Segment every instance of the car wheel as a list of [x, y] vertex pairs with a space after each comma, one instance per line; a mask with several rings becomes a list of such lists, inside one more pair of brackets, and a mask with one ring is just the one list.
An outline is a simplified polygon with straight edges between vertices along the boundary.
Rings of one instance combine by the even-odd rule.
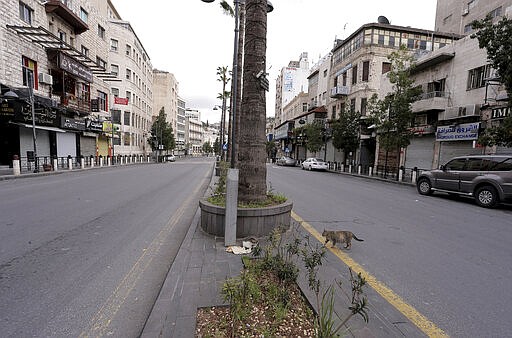
[[422, 195], [431, 195], [432, 193], [432, 186], [430, 180], [426, 178], [420, 178], [417, 183], [417, 188], [418, 192]]
[[497, 204], [498, 200], [498, 195], [496, 190], [493, 186], [487, 185], [486, 186], [482, 186], [477, 189], [474, 196], [477, 204], [482, 207], [491, 208], [495, 206]]

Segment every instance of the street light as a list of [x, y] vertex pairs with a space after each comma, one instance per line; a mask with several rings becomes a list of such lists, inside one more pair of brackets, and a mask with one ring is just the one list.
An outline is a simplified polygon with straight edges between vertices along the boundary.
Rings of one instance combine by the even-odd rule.
[[[234, 14], [235, 18], [235, 27], [233, 63], [233, 68], [232, 72], [233, 76], [233, 92], [231, 98], [231, 107], [232, 111], [231, 118], [231, 133], [230, 137], [231, 141], [231, 147], [230, 167], [235, 169], [235, 149], [236, 145], [235, 136], [236, 113], [238, 89], [238, 55], [239, 33], [239, 3], [245, 3], [245, 0], [234, 0], [235, 8]], [[267, 13], [272, 12], [274, 8], [271, 2], [267, 0]], [[200, 0], [207, 3], [211, 3], [216, 0]]]

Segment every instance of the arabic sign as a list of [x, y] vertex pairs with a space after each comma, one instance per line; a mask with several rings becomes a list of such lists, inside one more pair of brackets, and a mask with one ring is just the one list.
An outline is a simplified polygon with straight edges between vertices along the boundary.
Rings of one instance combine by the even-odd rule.
[[102, 132], [103, 130], [103, 122], [98, 121], [94, 120], [86, 119], [85, 122], [85, 129], [89, 131]]
[[61, 128], [67, 129], [78, 130], [82, 131], [85, 130], [85, 124], [86, 126], [85, 120], [80, 120], [61, 116], [61, 125], [60, 123]]
[[436, 133], [436, 141], [456, 141], [475, 140], [478, 138], [479, 122], [474, 123], [470, 123], [462, 124], [454, 126], [438, 126]]
[[[34, 109], [35, 123], [42, 126], [57, 126], [57, 115], [56, 111], [48, 107], [42, 106], [44, 107], [37, 107]], [[30, 105], [21, 105], [20, 109], [15, 111], [15, 121], [25, 123], [32, 123], [32, 116], [31, 109]]]
[[68, 56], [62, 53], [59, 53], [60, 68], [71, 74], [81, 78], [89, 82], [93, 82], [93, 75], [91, 69], [75, 60]]

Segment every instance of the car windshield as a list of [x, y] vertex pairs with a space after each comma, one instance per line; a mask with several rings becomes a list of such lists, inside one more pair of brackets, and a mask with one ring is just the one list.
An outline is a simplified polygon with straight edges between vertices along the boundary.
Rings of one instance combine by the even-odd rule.
[[313, 159], [314, 161], [321, 162], [325, 162], [321, 159], [315, 158], [317, 159]]

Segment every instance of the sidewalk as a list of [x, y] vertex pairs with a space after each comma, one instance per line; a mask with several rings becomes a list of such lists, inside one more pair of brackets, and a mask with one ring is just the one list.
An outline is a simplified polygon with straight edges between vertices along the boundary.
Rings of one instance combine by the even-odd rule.
[[[164, 283], [156, 302], [143, 330], [141, 337], [194, 337], [195, 333], [196, 315], [197, 308], [225, 305], [220, 295], [223, 282], [228, 278], [238, 276], [242, 268], [241, 256], [225, 252], [224, 239], [206, 234], [199, 225], [200, 210], [198, 209], [191, 225]], [[369, 322], [365, 323], [359, 316], [354, 316], [348, 323], [349, 335], [353, 337], [425, 337], [425, 335], [402, 314], [368, 286], [365, 292], [369, 302]], [[336, 279], [348, 275], [348, 267], [337, 258], [332, 252], [328, 251], [325, 262], [318, 275], [324, 279], [324, 284], [329, 285]], [[298, 283], [311, 304], [315, 304], [313, 294], [308, 290], [306, 277], [301, 273], [298, 279]], [[336, 311], [341, 314], [346, 313], [348, 305], [342, 302], [340, 295], [336, 295]], [[299, 237], [307, 234], [306, 230], [292, 219], [291, 228], [299, 232]], [[290, 235], [290, 229], [285, 235]]]

